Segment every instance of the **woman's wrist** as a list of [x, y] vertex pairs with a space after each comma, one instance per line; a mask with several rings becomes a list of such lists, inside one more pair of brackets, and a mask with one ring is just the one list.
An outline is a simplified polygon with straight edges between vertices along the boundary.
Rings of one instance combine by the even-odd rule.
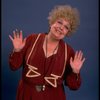
[[74, 73], [79, 74], [81, 72], [78, 70], [73, 70]]
[[20, 52], [22, 50], [20, 49], [15, 49], [14, 47], [13, 52]]
[[80, 73], [78, 72], [74, 72], [73, 70], [74, 75], [75, 73], [76, 79], [77, 81], [79, 78]]

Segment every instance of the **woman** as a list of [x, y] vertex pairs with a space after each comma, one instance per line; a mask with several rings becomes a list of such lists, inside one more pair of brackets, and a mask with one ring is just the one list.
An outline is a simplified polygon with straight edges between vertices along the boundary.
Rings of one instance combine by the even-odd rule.
[[17, 32], [17, 30], [13, 32], [14, 36], [9, 35], [10, 38], [13, 44], [14, 48], [13, 52], [10, 54], [9, 61], [10, 67], [12, 70], [16, 70], [23, 66], [22, 75], [22, 77], [19, 84], [17, 94], [17, 100], [66, 100], [63, 84], [63, 81], [66, 86], [67, 86], [72, 90], [76, 90], [80, 87], [81, 83], [80, 70], [85, 60], [85, 59], [81, 50], [74, 53], [74, 50], [66, 43], [63, 40], [64, 37], [68, 36], [76, 30], [79, 24], [79, 15], [77, 9], [72, 7], [68, 5], [59, 5], [54, 8], [50, 13], [48, 19], [49, 19], [50, 29], [48, 33], [31, 34], [30, 36], [24, 39], [23, 38], [22, 31]]

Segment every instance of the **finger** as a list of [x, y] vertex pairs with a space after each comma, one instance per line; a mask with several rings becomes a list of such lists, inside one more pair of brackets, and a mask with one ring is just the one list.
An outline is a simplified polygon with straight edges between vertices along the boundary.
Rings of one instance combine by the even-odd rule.
[[23, 41], [24, 45], [26, 42], [26, 37]]
[[82, 63], [84, 63], [85, 59], [84, 57], [82, 60]]
[[16, 29], [15, 32], [18, 33], [19, 33], [18, 29]]
[[11, 35], [9, 35], [10, 40], [13, 41], [13, 39]]
[[22, 48], [24, 47], [26, 42], [26, 37], [23, 41]]
[[19, 33], [18, 29], [15, 30], [16, 36], [16, 38], [20, 38], [20, 31]]
[[79, 51], [78, 55], [78, 59], [80, 59], [81, 60], [83, 56], [83, 55], [82, 51]]
[[20, 32], [19, 38], [23, 40], [22, 29]]
[[78, 51], [76, 51], [75, 54], [74, 59], [76, 59], [78, 55]]
[[16, 38], [16, 34], [14, 30], [13, 32], [13, 34], [14, 40]]

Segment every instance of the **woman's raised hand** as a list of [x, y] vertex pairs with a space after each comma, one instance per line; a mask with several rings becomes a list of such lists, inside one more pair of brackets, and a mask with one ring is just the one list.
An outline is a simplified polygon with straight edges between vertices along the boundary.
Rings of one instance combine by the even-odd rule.
[[12, 42], [14, 47], [14, 51], [18, 51], [17, 52], [19, 51], [24, 47], [26, 42], [26, 39], [27, 38], [23, 39], [22, 31], [20, 31], [18, 32], [17, 28], [14, 32], [13, 30], [13, 38], [10, 34], [9, 37], [10, 38]]
[[73, 60], [71, 56], [70, 63], [70, 64], [72, 68], [73, 72], [78, 73], [79, 73], [82, 66], [85, 60], [85, 58], [83, 56], [83, 52], [81, 51], [76, 51], [74, 58]]

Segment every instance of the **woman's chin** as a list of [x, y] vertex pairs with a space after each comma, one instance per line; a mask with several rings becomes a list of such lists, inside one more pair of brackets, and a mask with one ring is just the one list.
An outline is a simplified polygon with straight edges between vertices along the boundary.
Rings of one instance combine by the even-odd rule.
[[54, 38], [58, 40], [63, 39], [63, 36], [59, 34], [55, 34], [54, 37]]

